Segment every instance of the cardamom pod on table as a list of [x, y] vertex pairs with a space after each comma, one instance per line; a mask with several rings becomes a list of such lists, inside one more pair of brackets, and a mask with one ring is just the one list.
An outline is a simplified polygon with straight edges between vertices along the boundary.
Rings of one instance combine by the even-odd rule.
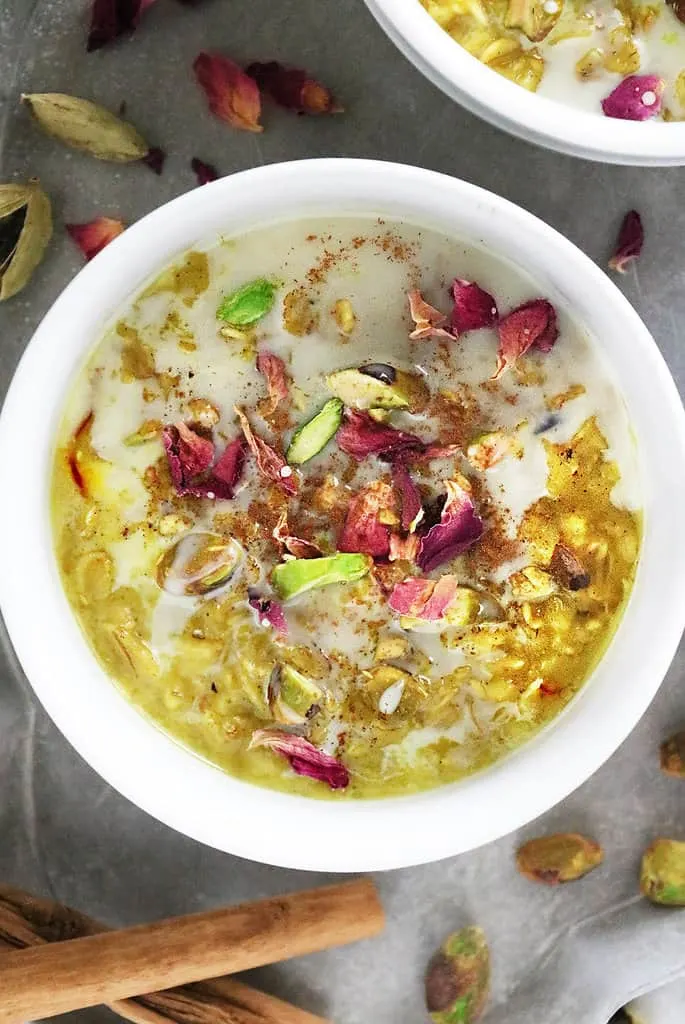
[[22, 99], [28, 106], [34, 118], [44, 131], [68, 146], [84, 151], [101, 160], [116, 162], [130, 162], [143, 159], [150, 151], [149, 145], [132, 125], [113, 114], [105, 108], [88, 100], [59, 93], [23, 94]]
[[15, 183], [0, 185], [0, 302], [18, 293], [28, 282], [33, 272], [42, 259], [46, 247], [52, 235], [51, 201], [36, 179], [32, 179], [26, 184]]

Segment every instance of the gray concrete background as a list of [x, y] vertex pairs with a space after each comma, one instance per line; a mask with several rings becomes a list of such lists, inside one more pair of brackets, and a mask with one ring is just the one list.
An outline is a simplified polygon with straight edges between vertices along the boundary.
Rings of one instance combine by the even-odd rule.
[[[87, 0], [0, 0], [0, 154], [3, 181], [38, 173], [54, 200], [57, 233], [46, 260], [24, 293], [0, 308], [0, 376], [3, 390], [35, 325], [81, 264], [81, 256], [63, 232], [63, 223], [108, 214], [131, 221], [194, 185], [189, 160], [197, 155], [227, 173], [263, 163], [312, 156], [379, 157], [422, 165], [473, 181], [518, 203], [548, 221], [604, 266], [621, 216], [630, 206], [642, 211], [648, 236], [642, 260], [620, 283], [653, 332], [682, 390], [685, 385], [685, 355], [679, 329], [685, 313], [682, 237], [685, 226], [685, 176], [681, 170], [601, 167], [542, 151], [481, 123], [449, 101], [415, 71], [385, 38], [359, 0], [206, 0], [194, 9], [172, 0], [157, 0], [134, 38], [89, 56], [84, 49]], [[424, 1019], [421, 980], [427, 958], [446, 932], [471, 920], [483, 924], [490, 935], [495, 967], [493, 1020], [605, 1024], [615, 1002], [628, 998], [633, 987], [685, 967], [684, 920], [677, 914], [657, 917], [633, 899], [641, 850], [656, 833], [684, 838], [683, 788], [659, 774], [656, 750], [662, 738], [685, 721], [685, 659], [682, 650], [649, 714], [606, 766], [561, 806], [521, 833], [527, 837], [544, 829], [585, 830], [605, 843], [607, 863], [575, 889], [542, 890], [516, 876], [511, 855], [521, 837], [511, 836], [478, 851], [437, 865], [390, 873], [378, 878], [390, 918], [386, 936], [371, 944], [262, 969], [254, 978], [264, 987], [345, 1024], [415, 1024]], [[37, 705], [5, 642], [0, 674], [0, 879], [39, 892], [47, 892], [113, 924], [132, 923], [311, 885], [325, 878], [246, 863], [198, 845], [156, 823], [105, 785], [65, 742]], [[191, 75], [192, 58], [203, 48], [218, 48], [240, 61], [275, 58], [305, 67], [331, 85], [347, 109], [343, 117], [307, 120], [267, 107], [261, 137], [235, 131], [209, 116]], [[64, 91], [98, 100], [115, 110], [125, 101], [129, 119], [170, 154], [161, 179], [142, 168], [103, 164], [56, 145], [33, 129], [17, 102], [20, 91]], [[104, 1024], [112, 1015], [100, 1008], [79, 1015], [84, 1024]], [[622, 991], [600, 995], [611, 975]], [[672, 951], [651, 955], [664, 937]], [[4, 481], [4, 501], [11, 497], [11, 482]], [[622, 980], [616, 962], [627, 968]]]

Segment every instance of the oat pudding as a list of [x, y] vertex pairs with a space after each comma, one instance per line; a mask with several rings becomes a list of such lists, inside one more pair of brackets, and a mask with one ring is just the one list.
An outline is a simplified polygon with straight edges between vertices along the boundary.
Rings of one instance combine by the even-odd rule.
[[381, 797], [436, 787], [481, 769], [525, 741], [564, 707], [587, 679], [610, 641], [631, 588], [639, 554], [641, 522], [637, 456], [625, 407], [595, 341], [516, 267], [486, 252], [426, 229], [379, 219], [340, 218], [286, 222], [189, 251], [151, 281], [114, 318], [88, 358], [68, 399], [55, 453], [52, 509], [57, 556], [66, 593], [87, 639], [106, 672], [143, 713], [197, 753], [242, 779], [311, 796]]

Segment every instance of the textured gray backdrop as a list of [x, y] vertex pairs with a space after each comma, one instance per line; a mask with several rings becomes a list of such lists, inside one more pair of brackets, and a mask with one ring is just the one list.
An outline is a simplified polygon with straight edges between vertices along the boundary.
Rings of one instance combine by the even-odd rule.
[[[0, 372], [3, 392], [31, 332], [52, 301], [81, 266], [81, 256], [63, 232], [62, 224], [108, 213], [132, 221], [195, 184], [188, 163], [196, 154], [227, 173], [263, 163], [310, 156], [378, 157], [419, 164], [476, 182], [520, 204], [555, 226], [604, 266], [622, 213], [633, 206], [643, 213], [648, 238], [640, 265], [620, 282], [655, 336], [681, 388], [685, 385], [685, 358], [679, 328], [685, 312], [682, 236], [685, 229], [685, 176], [682, 171], [602, 167], [541, 151], [490, 128], [451, 103], [415, 71], [384, 37], [360, 0], [209, 0], [194, 9], [172, 0], [158, 0], [133, 39], [88, 56], [84, 46], [87, 0], [0, 0], [0, 153], [2, 181], [37, 173], [56, 202], [56, 236], [48, 257], [25, 292], [0, 309]], [[389, 916], [386, 936], [372, 944], [255, 971], [257, 983], [343, 1024], [415, 1024], [424, 1019], [421, 982], [425, 961], [446, 932], [471, 920], [486, 926], [493, 947], [495, 1020], [575, 1024], [605, 1024], [615, 1002], [647, 982], [685, 965], [683, 918], [660, 915], [633, 899], [640, 851], [655, 833], [684, 837], [683, 787], [658, 772], [656, 749], [661, 739], [685, 720], [684, 659], [682, 652], [648, 715], [608, 764], [579, 791], [522, 835], [550, 828], [586, 830], [606, 845], [607, 863], [576, 888], [538, 889], [517, 876], [511, 863], [517, 835], [448, 862], [379, 877]], [[0, 672], [0, 879], [35, 891], [47, 892], [113, 924], [127, 924], [307, 886], [326, 879], [235, 860], [177, 835], [136, 809], [97, 778], [58, 734], [32, 696], [5, 642]], [[268, 107], [263, 136], [236, 132], [209, 116], [189, 70], [197, 51], [216, 47], [239, 60], [275, 58], [305, 66], [332, 86], [347, 108], [343, 117], [308, 121]], [[169, 149], [169, 159], [161, 179], [142, 167], [117, 168], [66, 150], [36, 132], [16, 102], [20, 91], [66, 91], [98, 100], [115, 110], [125, 100], [128, 116], [151, 141]], [[100, 1008], [80, 1015], [83, 1024], [104, 1024], [112, 1015]], [[626, 975], [618, 993], [599, 995], [623, 967]], [[3, 481], [3, 501], [12, 493]]]

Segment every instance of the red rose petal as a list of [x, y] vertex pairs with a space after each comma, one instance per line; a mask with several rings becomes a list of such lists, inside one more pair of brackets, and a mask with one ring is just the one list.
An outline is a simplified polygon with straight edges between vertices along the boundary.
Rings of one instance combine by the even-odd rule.
[[224, 499], [232, 498], [242, 473], [245, 456], [245, 441], [241, 438], [237, 438], [227, 446], [209, 474], [205, 476], [214, 462], [215, 450], [213, 442], [199, 435], [182, 422], [172, 426], [164, 427], [162, 438], [173, 483], [178, 495]]
[[550, 301], [540, 298], [522, 304], [499, 321], [498, 328], [499, 338], [498, 361], [493, 379], [498, 378], [506, 368], [511, 366], [533, 346], [543, 352], [550, 352], [559, 335], [556, 312]]
[[602, 100], [602, 108], [605, 115], [612, 118], [640, 121], [644, 121], [657, 115], [661, 109], [661, 100], [665, 85], [665, 81], [656, 75], [634, 75], [624, 78], [608, 96]]
[[90, 222], [81, 224], [67, 224], [66, 229], [74, 241], [80, 248], [87, 261], [92, 259], [110, 242], [125, 230], [125, 226], [122, 221], [106, 217], [99, 217]]
[[234, 407], [246, 440], [255, 458], [260, 473], [266, 478], [278, 483], [288, 495], [294, 495], [298, 489], [296, 477], [281, 455], [259, 437], [255, 435], [244, 412], [238, 407]]
[[359, 492], [350, 501], [344, 526], [337, 545], [339, 551], [344, 552], [368, 554], [375, 558], [386, 558], [390, 550], [390, 527], [379, 520], [379, 514], [383, 511], [394, 511], [395, 504], [393, 491], [389, 484], [377, 480]]
[[264, 404], [264, 408], [259, 407], [262, 415], [270, 416], [275, 412], [281, 402], [289, 398], [289, 391], [287, 371], [284, 361], [279, 357], [267, 351], [259, 353], [256, 364], [259, 372], [263, 374], [266, 379], [269, 395], [268, 399]]
[[446, 481], [447, 500], [442, 510], [440, 522], [431, 527], [422, 537], [416, 564], [426, 573], [465, 552], [480, 539], [483, 531], [483, 521], [477, 513], [470, 494], [463, 479], [459, 481], [453, 480]]
[[196, 176], [198, 185], [200, 186], [211, 182], [218, 179], [220, 175], [214, 166], [204, 162], [197, 158], [191, 159], [191, 167]]
[[457, 336], [469, 331], [493, 326], [498, 321], [498, 312], [496, 303], [493, 297], [474, 282], [456, 278], [453, 282], [451, 289], [454, 304], [450, 320], [450, 325], [453, 331]]
[[133, 32], [137, 26], [144, 12], [155, 0], [93, 0], [91, 11], [91, 20], [87, 43], [87, 50], [91, 52], [100, 48], [122, 35]]
[[285, 67], [276, 61], [261, 63], [256, 61], [247, 67], [246, 73], [255, 80], [260, 89], [267, 94], [282, 107], [304, 114], [316, 115], [342, 112], [342, 107], [337, 104], [329, 89], [307, 75], [304, 70]]
[[148, 166], [156, 175], [161, 175], [166, 158], [166, 152], [158, 147], [152, 147], [142, 159], [142, 162]]
[[344, 789], [349, 783], [349, 772], [343, 764], [331, 756], [313, 746], [308, 740], [281, 730], [263, 730], [254, 731], [249, 748], [265, 747], [287, 758], [292, 768], [297, 774], [305, 776], [327, 783], [331, 789]]
[[233, 498], [236, 487], [242, 475], [245, 461], [246, 447], [243, 437], [238, 437], [228, 444], [213, 468], [207, 483], [208, 495], [213, 494], [216, 498], [225, 499]]
[[424, 451], [425, 444], [416, 436], [396, 429], [385, 424], [376, 422], [367, 412], [348, 409], [345, 415], [345, 421], [338, 431], [336, 437], [339, 447], [357, 461], [362, 461], [370, 455], [394, 455], [408, 449]]
[[631, 210], [625, 215], [619, 231], [615, 252], [609, 261], [609, 267], [617, 272], [625, 273], [629, 264], [640, 256], [644, 242], [644, 231], [640, 215], [636, 210]]
[[284, 638], [288, 636], [288, 628], [283, 609], [279, 603], [271, 599], [264, 599], [255, 594], [250, 593], [248, 602], [251, 608], [257, 612], [260, 625], [270, 625], [278, 635]]
[[287, 512], [283, 512], [276, 526], [273, 531], [273, 536], [279, 546], [296, 558], [311, 558], [320, 557], [322, 553], [321, 549], [315, 544], [311, 542], [292, 535], [289, 530]]
[[414, 617], [418, 617], [435, 589], [436, 581], [419, 577], [410, 577], [395, 585], [388, 601], [391, 608], [399, 614]]
[[448, 328], [448, 317], [425, 301], [420, 291], [414, 290], [407, 293], [410, 315], [415, 325], [414, 329], [409, 336], [411, 340], [420, 340], [432, 337], [439, 337], [454, 338], [453, 334]]
[[418, 489], [406, 467], [399, 462], [392, 467], [392, 475], [393, 483], [400, 496], [401, 512], [401, 527], [405, 532], [414, 531], [422, 516], [422, 501]]
[[255, 132], [264, 131], [259, 122], [261, 111], [261, 98], [256, 82], [231, 60], [221, 55], [201, 52], [194, 61], [193, 68], [198, 83], [205, 92], [211, 112], [219, 118], [239, 129]]
[[455, 575], [443, 575], [438, 580], [432, 593], [421, 612], [419, 617], [431, 621], [436, 621], [442, 618], [454, 599], [458, 586], [458, 581]]

